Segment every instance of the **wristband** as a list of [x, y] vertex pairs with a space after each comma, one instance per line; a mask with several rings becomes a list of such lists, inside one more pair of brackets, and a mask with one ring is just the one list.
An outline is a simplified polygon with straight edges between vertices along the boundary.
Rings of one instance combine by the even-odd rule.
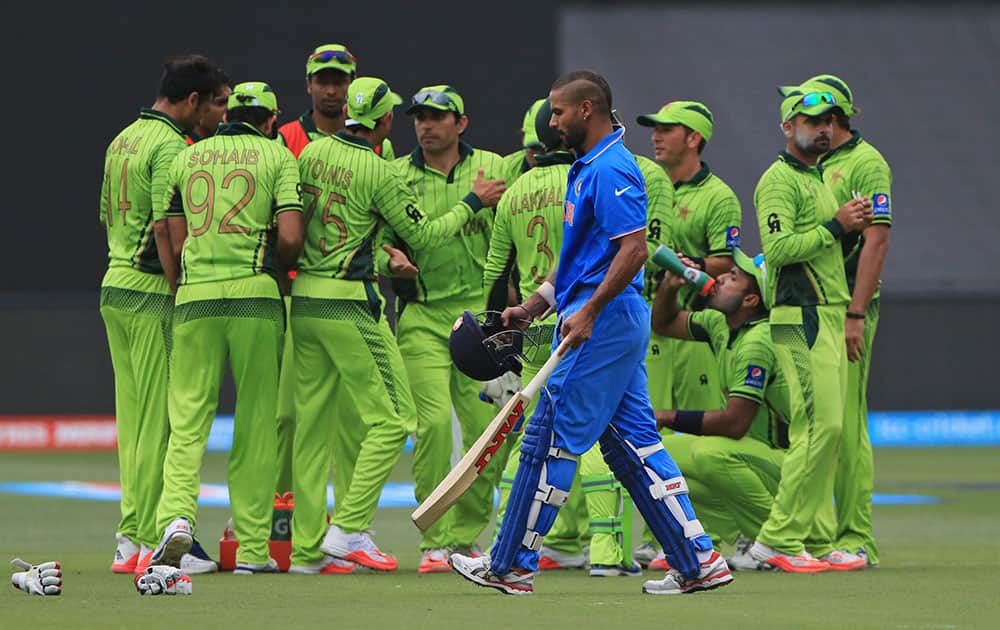
[[865, 318], [865, 314], [848, 311], [845, 316], [849, 319], [864, 320]]
[[685, 256], [690, 260], [702, 271], [706, 271], [706, 265], [704, 257]]
[[543, 298], [549, 307], [556, 307], [555, 290], [551, 282], [545, 280], [541, 285], [536, 292], [539, 296]]
[[681, 432], [696, 435], [702, 435], [704, 411], [687, 411], [677, 411], [675, 420], [671, 428]]

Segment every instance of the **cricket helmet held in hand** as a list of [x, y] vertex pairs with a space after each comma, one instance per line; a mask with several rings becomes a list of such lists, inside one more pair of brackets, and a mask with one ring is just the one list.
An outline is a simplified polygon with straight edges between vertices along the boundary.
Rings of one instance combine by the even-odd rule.
[[530, 334], [517, 330], [508, 329], [503, 326], [500, 311], [486, 311], [475, 315], [467, 309], [456, 321], [450, 334], [449, 345], [450, 354], [455, 365], [462, 373], [478, 381], [487, 381], [497, 378], [507, 372], [512, 371], [519, 375], [524, 361], [528, 360], [524, 353], [525, 339], [532, 346], [538, 346]]

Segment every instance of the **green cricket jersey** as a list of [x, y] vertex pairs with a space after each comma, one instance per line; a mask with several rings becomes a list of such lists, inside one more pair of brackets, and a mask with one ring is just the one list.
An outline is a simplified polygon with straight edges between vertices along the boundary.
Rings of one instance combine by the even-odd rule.
[[[886, 161], [877, 149], [863, 139], [858, 131], [853, 130], [851, 139], [823, 156], [819, 162], [823, 179], [833, 192], [839, 206], [851, 201], [854, 190], [872, 200], [873, 224], [892, 225], [891, 204], [891, 191], [892, 173]], [[864, 243], [863, 234], [851, 233], [842, 237], [842, 249], [845, 255], [845, 269], [849, 291], [853, 294], [858, 262]], [[877, 286], [873, 299], [879, 297], [879, 290]]]
[[441, 244], [448, 239], [481, 207], [477, 196], [469, 194], [432, 220], [418, 207], [416, 198], [393, 165], [378, 156], [369, 142], [346, 132], [339, 132], [332, 137], [309, 143], [298, 159], [305, 208], [306, 240], [298, 268], [304, 272], [325, 277], [348, 280], [375, 280], [374, 260], [376, 235], [380, 222], [384, 222], [411, 247], [418, 251]]
[[503, 156], [503, 176], [508, 186], [512, 185], [521, 175], [529, 171], [531, 167], [527, 160], [525, 149], [521, 149], [510, 154]]
[[[671, 227], [675, 192], [673, 184], [666, 172], [657, 162], [643, 156], [634, 155], [645, 182], [647, 198], [647, 241], [650, 257], [659, 243], [671, 245]], [[657, 277], [662, 278], [661, 268], [650, 260], [646, 263], [644, 295], [648, 303], [652, 305], [658, 284]]]
[[[675, 182], [674, 209], [671, 234], [674, 248], [690, 256], [701, 257], [731, 256], [731, 248], [739, 246], [741, 218], [741, 206], [734, 192], [722, 179], [712, 173], [707, 163], [702, 162], [702, 168], [689, 180]], [[692, 287], [682, 286], [678, 295], [682, 308], [689, 308], [697, 292]]]
[[[471, 297], [481, 295], [485, 259], [488, 251], [494, 212], [492, 208], [482, 208], [449, 240], [440, 247], [407, 252], [420, 272], [415, 280], [393, 279], [393, 291], [404, 301], [431, 302], [444, 299]], [[472, 147], [461, 140], [459, 146], [460, 159], [449, 174], [441, 173], [425, 164], [422, 151], [418, 145], [409, 156], [397, 159], [394, 163], [406, 184], [416, 195], [421, 211], [433, 219], [447, 212], [470, 193], [479, 169], [483, 169], [485, 179], [499, 179], [503, 177], [501, 157], [494, 153]], [[388, 256], [378, 247], [377, 252], [377, 273], [391, 277], [388, 267]], [[398, 246], [403, 244], [396, 233], [387, 228], [379, 238], [379, 242]]]
[[844, 257], [838, 241], [844, 234], [843, 228], [834, 218], [839, 207], [833, 193], [823, 182], [820, 169], [808, 166], [784, 151], [761, 177], [755, 190], [754, 199], [765, 259], [768, 267], [767, 302], [770, 308], [782, 306], [846, 305], [850, 301], [844, 268]]
[[109, 268], [130, 268], [149, 273], [162, 274], [153, 233], [153, 221], [164, 216], [155, 214], [162, 209], [161, 201], [164, 197], [170, 168], [175, 156], [188, 146], [184, 129], [168, 115], [152, 109], [142, 109], [138, 119], [119, 133], [109, 146], [106, 152], [100, 207], [100, 219], [107, 231], [109, 254]]
[[563, 230], [563, 211], [568, 173], [575, 158], [569, 152], [559, 151], [537, 157], [537, 165], [517, 179], [504, 194], [497, 206], [483, 277], [483, 287], [488, 294], [494, 292], [497, 280], [504, 280], [500, 289], [506, 307], [506, 279], [512, 270], [518, 271], [520, 295], [525, 298], [535, 292], [555, 266], [561, 251]]
[[[311, 142], [328, 137], [332, 137], [317, 128], [312, 118], [313, 109], [309, 109], [302, 114], [297, 120], [291, 123], [287, 123], [280, 128], [276, 139], [283, 145], [287, 146], [287, 141], [284, 134], [288, 124], [293, 124], [297, 123], [301, 125], [302, 129], [307, 135]], [[388, 137], [381, 143], [380, 150], [376, 152], [384, 159], [391, 161], [395, 159], [394, 149], [390, 139]]]
[[277, 238], [276, 215], [288, 211], [302, 211], [296, 160], [289, 150], [272, 141], [253, 126], [245, 123], [221, 124], [216, 135], [188, 147], [176, 157], [171, 168], [165, 198], [166, 216], [183, 216], [187, 222], [187, 236], [182, 251], [180, 284], [192, 284], [243, 278], [265, 273], [276, 276], [277, 268], [274, 259]]
[[730, 331], [724, 313], [710, 308], [699, 312], [691, 313], [688, 319], [688, 333], [696, 340], [708, 343], [719, 361], [719, 371], [727, 397], [738, 396], [755, 402], [759, 405], [746, 436], [777, 448], [788, 448], [788, 429], [787, 422], [791, 415], [788, 385], [777, 363], [767, 318], [763, 317], [748, 321], [737, 331]]

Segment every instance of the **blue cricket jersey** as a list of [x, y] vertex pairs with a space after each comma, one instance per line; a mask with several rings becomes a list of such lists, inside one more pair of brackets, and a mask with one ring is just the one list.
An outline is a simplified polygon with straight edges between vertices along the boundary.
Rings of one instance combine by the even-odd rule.
[[[564, 235], [555, 284], [558, 312], [567, 314], [576, 310], [589, 298], [608, 272], [612, 260], [619, 250], [618, 238], [646, 228], [647, 199], [644, 180], [634, 157], [623, 144], [624, 129], [619, 129], [605, 137], [588, 153], [574, 162], [569, 172], [564, 211]], [[643, 273], [641, 269], [624, 290], [612, 302], [637, 300], [642, 303]]]

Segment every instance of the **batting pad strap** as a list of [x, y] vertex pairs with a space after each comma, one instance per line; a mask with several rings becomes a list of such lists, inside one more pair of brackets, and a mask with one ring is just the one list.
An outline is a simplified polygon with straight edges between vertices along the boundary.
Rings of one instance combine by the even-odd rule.
[[649, 486], [650, 492], [655, 499], [660, 500], [666, 497], [689, 492], [686, 480], [682, 477], [677, 477], [665, 480], [660, 480], [653, 471], [647, 471], [651, 474], [649, 475], [657, 481]]
[[543, 536], [532, 530], [527, 530], [522, 541], [523, 546], [536, 552], [540, 551], [540, 550], [543, 545]]
[[534, 496], [535, 501], [551, 505], [558, 508], [563, 506], [567, 502], [569, 495], [569, 491], [564, 491], [541, 480], [539, 487]]
[[567, 460], [576, 462], [579, 460], [579, 456], [570, 453], [564, 449], [556, 447], [551, 447], [548, 452], [548, 456], [554, 458]]
[[637, 448], [627, 442], [628, 444], [643, 462], [650, 456], [659, 451], [664, 450], [664, 445], [660, 442], [645, 447]]

